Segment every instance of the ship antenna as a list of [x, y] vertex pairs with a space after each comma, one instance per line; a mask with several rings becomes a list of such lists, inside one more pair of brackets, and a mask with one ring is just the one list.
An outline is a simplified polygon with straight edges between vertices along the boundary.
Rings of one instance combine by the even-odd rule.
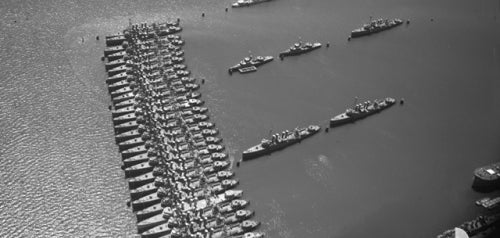
[[356, 95], [355, 98], [353, 107], [354, 109], [357, 103], [358, 99], [358, 98]]

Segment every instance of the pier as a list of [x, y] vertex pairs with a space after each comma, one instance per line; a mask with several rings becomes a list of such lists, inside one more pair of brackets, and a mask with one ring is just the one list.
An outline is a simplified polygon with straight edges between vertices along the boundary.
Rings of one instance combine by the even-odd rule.
[[204, 107], [204, 103], [198, 90], [200, 86], [199, 80], [191, 77], [186, 65], [182, 64], [184, 60], [182, 48], [184, 42], [177, 33], [182, 30], [178, 20], [163, 23], [143, 24], [131, 24], [121, 33], [106, 37], [105, 66], [108, 76], [106, 80], [113, 104], [111, 108], [112, 121], [116, 135], [116, 142], [122, 156], [124, 173], [129, 185], [131, 197], [130, 205], [137, 218], [137, 229], [141, 237], [238, 237], [253, 238], [264, 237], [263, 233], [254, 231], [259, 227], [260, 222], [253, 220], [254, 212], [246, 209], [250, 202], [243, 198], [243, 191], [235, 189], [239, 182], [231, 169], [231, 164], [215, 124], [209, 121], [208, 108]]

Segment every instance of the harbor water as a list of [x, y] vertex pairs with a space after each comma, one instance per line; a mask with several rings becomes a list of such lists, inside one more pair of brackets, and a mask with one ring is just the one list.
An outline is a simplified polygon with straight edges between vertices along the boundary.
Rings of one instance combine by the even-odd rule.
[[[233, 167], [252, 209], [268, 237], [432, 237], [480, 214], [481, 210], [473, 201], [488, 195], [474, 192], [471, 187], [473, 169], [500, 160], [500, 1], [454, 1], [404, 0], [400, 1], [278, 0], [245, 8], [224, 10], [233, 2], [228, 0], [75, 1], [20, 1], [6, 0], [0, 2], [0, 159], [0, 225], [0, 237], [132, 237], [137, 233], [135, 217], [126, 204], [130, 197], [114, 138], [104, 66], [101, 58], [104, 47], [104, 36], [120, 32], [131, 22], [136, 23], [181, 19], [186, 62], [194, 77], [206, 79], [201, 91], [213, 121], [218, 126], [232, 160], [238, 162], [244, 150], [258, 143], [270, 134], [314, 124], [326, 127], [330, 118], [353, 105], [356, 97], [362, 100], [390, 97], [405, 99], [405, 103], [363, 120], [323, 132], [286, 149]], [[410, 19], [410, 23], [375, 35], [347, 41], [348, 33], [368, 21], [371, 17]], [[262, 66], [254, 73], [228, 75], [227, 69], [248, 55], [274, 55], [275, 61]], [[278, 59], [277, 54], [300, 39], [331, 44], [301, 56]]]

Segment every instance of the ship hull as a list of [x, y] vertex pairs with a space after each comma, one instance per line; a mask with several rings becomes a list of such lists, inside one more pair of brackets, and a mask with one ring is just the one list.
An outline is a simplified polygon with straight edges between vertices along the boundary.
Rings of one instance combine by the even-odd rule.
[[489, 192], [500, 188], [500, 173], [498, 172], [500, 167], [500, 163], [496, 163], [486, 166], [480, 167], [474, 170], [474, 175], [472, 187], [474, 190], [482, 192]]
[[291, 139], [291, 140], [284, 143], [277, 144], [267, 148], [262, 148], [262, 149], [249, 152], [248, 151], [244, 151], [242, 155], [242, 159], [245, 161], [254, 159], [264, 155], [267, 155], [273, 153], [273, 152], [281, 150], [287, 147], [296, 143], [298, 143], [307, 138], [315, 134], [319, 131], [319, 126], [317, 131], [310, 131], [309, 130], [307, 134], [301, 134], [303, 135], [299, 138]]
[[280, 58], [284, 58], [285, 57], [299, 55], [312, 51], [321, 47], [321, 44], [316, 44], [312, 47], [307, 49], [304, 49], [300, 51], [292, 51], [288, 50], [280, 53], [279, 56]]
[[358, 114], [351, 116], [349, 116], [345, 113], [340, 114], [334, 117], [330, 120], [330, 126], [331, 128], [335, 127], [349, 123], [352, 123], [358, 120], [365, 118], [369, 116], [380, 112], [394, 105], [394, 102], [381, 106], [379, 107], [381, 108], [374, 109], [370, 109], [369, 111]]

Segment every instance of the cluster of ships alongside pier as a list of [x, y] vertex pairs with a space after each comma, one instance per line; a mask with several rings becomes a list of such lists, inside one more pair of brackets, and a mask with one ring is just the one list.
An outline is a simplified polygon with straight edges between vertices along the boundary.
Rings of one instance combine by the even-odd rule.
[[[122, 34], [106, 37], [105, 66], [108, 76], [106, 81], [114, 105], [112, 112], [116, 140], [122, 156], [124, 172], [129, 184], [132, 210], [136, 214], [138, 232], [143, 238], [158, 237], [221, 237], [259, 238], [265, 235], [256, 231], [261, 222], [253, 220], [254, 212], [248, 209], [249, 201], [243, 199], [243, 191], [235, 189], [239, 182], [235, 176], [217, 128], [209, 121], [208, 110], [201, 99], [200, 85], [195, 78], [190, 77], [190, 72], [184, 63], [184, 53], [180, 47], [185, 43], [177, 33], [182, 30], [178, 20], [159, 24], [130, 25]], [[256, 145], [242, 152], [242, 160], [249, 160], [278, 151], [312, 136], [322, 130], [318, 124], [273, 134]], [[437, 238], [456, 237], [460, 234], [472, 237], [488, 232], [500, 225], [500, 214], [498, 210], [500, 197], [479, 199], [476, 204], [494, 212], [480, 216], [442, 234]], [[396, 103], [395, 99], [389, 98], [359, 103], [330, 119], [328, 129], [354, 122], [387, 109]], [[473, 186], [476, 190], [488, 190], [500, 188], [500, 164], [494, 164], [476, 169]], [[348, 39], [369, 35], [387, 30], [403, 24], [403, 19], [375, 19], [352, 31]], [[250, 55], [228, 69], [229, 74], [256, 72], [257, 68], [274, 60], [273, 56], [255, 56]], [[282, 61], [286, 57], [300, 55], [321, 48], [323, 44], [299, 41], [277, 55]], [[271, 0], [238, 0], [231, 7], [244, 7]]]
[[136, 215], [138, 232], [143, 237], [235, 237], [256, 238], [263, 237], [264, 233], [254, 232], [261, 223], [252, 219], [254, 212], [247, 209], [249, 202], [243, 198], [243, 191], [234, 189], [238, 184], [234, 172], [230, 170], [230, 162], [215, 124], [208, 121], [207, 109], [198, 90], [200, 86], [183, 64], [184, 59], [181, 47], [184, 43], [177, 34], [181, 29], [178, 20], [159, 24], [148, 24], [131, 25], [121, 34], [106, 37], [107, 48], [104, 53], [108, 60], [105, 64], [108, 75], [107, 82], [113, 104], [112, 114], [117, 143], [123, 159], [123, 166], [130, 190], [132, 209]]
[[[485, 213], [469, 221], [465, 222], [453, 229], [449, 229], [436, 237], [438, 238], [473, 237], [481, 238], [488, 237], [498, 237], [500, 234], [500, 197], [492, 198], [486, 197], [476, 201], [475, 204], [486, 209]], [[491, 192], [500, 189], [500, 163], [494, 163], [492, 164], [480, 167], [474, 170], [473, 177], [472, 188], [479, 192]]]

